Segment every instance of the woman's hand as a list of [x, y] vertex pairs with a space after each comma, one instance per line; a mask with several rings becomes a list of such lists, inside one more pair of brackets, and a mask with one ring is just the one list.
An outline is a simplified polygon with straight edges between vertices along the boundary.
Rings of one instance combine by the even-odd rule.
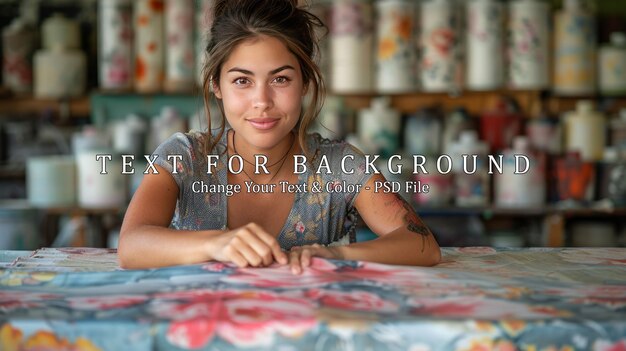
[[304, 267], [309, 267], [313, 256], [331, 259], [342, 259], [341, 255], [337, 247], [328, 247], [317, 244], [312, 244], [314, 245], [298, 246], [292, 247], [289, 254], [289, 262], [291, 270], [293, 274], [301, 274]]
[[260, 226], [254, 223], [251, 223], [233, 230], [225, 232], [218, 240], [218, 244], [214, 247], [212, 256], [215, 260], [223, 262], [232, 262], [241, 267], [254, 266], [252, 267], [268, 266], [275, 261], [281, 264], [288, 264], [287, 254], [283, 252], [276, 238], [268, 233]]

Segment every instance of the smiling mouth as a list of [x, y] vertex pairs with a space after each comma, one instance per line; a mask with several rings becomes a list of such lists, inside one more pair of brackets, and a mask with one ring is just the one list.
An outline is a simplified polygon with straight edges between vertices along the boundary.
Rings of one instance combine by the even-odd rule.
[[247, 120], [253, 127], [261, 130], [265, 130], [270, 129], [273, 127], [278, 123], [279, 119], [269, 118], [256, 118], [254, 119], [249, 119]]

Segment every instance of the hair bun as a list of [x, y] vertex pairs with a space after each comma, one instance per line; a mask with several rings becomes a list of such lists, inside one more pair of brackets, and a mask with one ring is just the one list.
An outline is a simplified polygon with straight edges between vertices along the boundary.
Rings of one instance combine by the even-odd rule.
[[[254, 4], [256, 0], [222, 0], [214, 0], [213, 3], [212, 12], [213, 18], [221, 16], [222, 14], [230, 8], [239, 8], [246, 5], [249, 3], [253, 4], [257, 6], [264, 6], [261, 4]], [[291, 4], [294, 8], [298, 7], [299, 0], [281, 0]]]
[[[227, 7], [229, 0], [215, 0], [213, 3], [212, 13], [214, 18], [221, 16], [224, 12]], [[234, 0], [230, 0], [231, 3]]]

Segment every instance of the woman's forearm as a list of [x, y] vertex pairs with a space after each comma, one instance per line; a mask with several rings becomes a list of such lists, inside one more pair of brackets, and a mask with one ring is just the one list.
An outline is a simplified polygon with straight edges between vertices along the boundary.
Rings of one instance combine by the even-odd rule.
[[213, 255], [216, 244], [224, 231], [218, 230], [201, 231], [179, 230], [149, 225], [143, 225], [121, 233], [118, 251], [119, 266], [126, 269], [139, 269], [198, 263], [205, 262], [213, 259]]
[[440, 249], [433, 235], [429, 233], [426, 235], [416, 233], [404, 227], [402, 227], [392, 232], [377, 238], [373, 240], [335, 248], [342, 259], [351, 260], [367, 261], [381, 263], [397, 265], [432, 266], [438, 264], [441, 258]]

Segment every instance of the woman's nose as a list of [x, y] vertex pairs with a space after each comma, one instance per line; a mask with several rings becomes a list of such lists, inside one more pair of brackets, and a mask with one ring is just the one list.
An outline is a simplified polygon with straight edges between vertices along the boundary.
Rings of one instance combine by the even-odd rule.
[[257, 109], [264, 110], [268, 109], [272, 107], [272, 103], [271, 90], [268, 86], [257, 86], [254, 102], [254, 108]]

